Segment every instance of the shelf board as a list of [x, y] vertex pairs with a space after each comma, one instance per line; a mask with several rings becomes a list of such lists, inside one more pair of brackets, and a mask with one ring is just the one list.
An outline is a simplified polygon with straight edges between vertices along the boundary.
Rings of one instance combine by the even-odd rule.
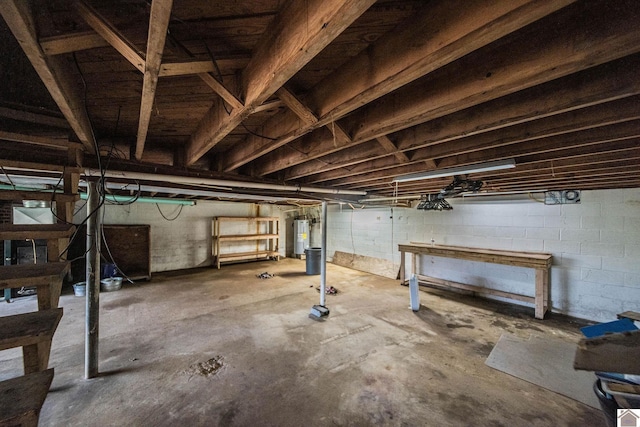
[[222, 216], [220, 217], [214, 217], [214, 220], [221, 221], [245, 221], [256, 222], [273, 221], [277, 221], [280, 219], [277, 217], [232, 217]]
[[240, 235], [230, 235], [214, 236], [212, 239], [222, 241], [240, 241], [257, 240], [261, 240], [278, 239], [280, 235], [276, 234], [242, 234]]
[[279, 256], [279, 253], [275, 251], [253, 251], [249, 252], [245, 252], [229, 253], [221, 254], [218, 256], [220, 260], [234, 260], [249, 259], [266, 257]]

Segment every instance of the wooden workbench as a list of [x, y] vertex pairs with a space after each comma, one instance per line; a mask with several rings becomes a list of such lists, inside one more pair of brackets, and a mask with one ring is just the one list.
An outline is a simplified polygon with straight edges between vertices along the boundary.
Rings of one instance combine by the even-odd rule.
[[[549, 282], [549, 271], [552, 261], [552, 255], [548, 253], [510, 251], [454, 246], [434, 245], [412, 242], [408, 244], [397, 245], [401, 254], [400, 267], [400, 279], [402, 284], [408, 283], [405, 273], [405, 253], [412, 253], [411, 273], [416, 275], [421, 283], [460, 289], [475, 292], [489, 294], [535, 304], [535, 317], [542, 320], [548, 308]], [[416, 273], [416, 257], [420, 255], [427, 255], [450, 258], [507, 265], [520, 267], [531, 268], [535, 269], [535, 297], [531, 297], [514, 293], [495, 290], [477, 286], [436, 279]]]

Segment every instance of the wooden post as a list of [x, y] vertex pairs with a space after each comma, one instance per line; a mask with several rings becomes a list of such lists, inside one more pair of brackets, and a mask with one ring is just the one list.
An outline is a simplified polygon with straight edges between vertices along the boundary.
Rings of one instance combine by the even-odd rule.
[[400, 250], [400, 255], [400, 281], [401, 285], [404, 285], [405, 281], [405, 251]]
[[548, 307], [549, 281], [549, 273], [548, 269], [540, 268], [535, 270], [535, 318], [539, 319], [543, 319]]
[[89, 194], [87, 204], [87, 233], [86, 244], [88, 252], [86, 258], [86, 310], [85, 333], [85, 378], [90, 379], [98, 376], [99, 322], [100, 261], [98, 248], [100, 244], [100, 217], [99, 198], [96, 183], [91, 180], [88, 184]]

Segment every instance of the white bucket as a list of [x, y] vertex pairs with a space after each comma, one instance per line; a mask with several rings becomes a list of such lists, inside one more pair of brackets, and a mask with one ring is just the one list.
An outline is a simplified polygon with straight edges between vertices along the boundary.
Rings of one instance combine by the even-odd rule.
[[86, 294], [86, 282], [78, 282], [80, 283], [73, 284], [74, 294], [76, 296], [85, 296]]

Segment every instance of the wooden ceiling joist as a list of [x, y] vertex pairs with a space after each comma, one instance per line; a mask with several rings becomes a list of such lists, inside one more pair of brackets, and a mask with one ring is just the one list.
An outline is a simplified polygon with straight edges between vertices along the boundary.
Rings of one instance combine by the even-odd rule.
[[[321, 118], [315, 126], [324, 125], [339, 118], [372, 100], [376, 99], [457, 59], [518, 29], [571, 3], [571, 1], [557, 1], [545, 2], [523, 1], [513, 2], [508, 0], [468, 2], [442, 0], [425, 8], [422, 12], [382, 38], [324, 80], [304, 99]], [[227, 154], [224, 171], [231, 171], [254, 159], [278, 148], [283, 144], [275, 144], [267, 140], [250, 141], [253, 144], [244, 144]], [[282, 121], [282, 117], [273, 117], [272, 122]], [[509, 25], [499, 25], [508, 19]], [[263, 175], [271, 172], [258, 172]]]
[[77, 1], [73, 4], [79, 14], [89, 25], [138, 70], [143, 73], [145, 72], [145, 60], [144, 53], [140, 50], [103, 17], [90, 5], [84, 1]]
[[[636, 78], [640, 71], [640, 54], [593, 68], [574, 75], [552, 81], [539, 86], [488, 102], [480, 109], [466, 109], [416, 126], [393, 134], [397, 144], [397, 149], [402, 151], [419, 149], [472, 136], [547, 117], [640, 94], [640, 79]], [[359, 144], [352, 147], [320, 157], [321, 162], [305, 162], [286, 169], [285, 174], [286, 179], [295, 179], [376, 159], [383, 156], [367, 156]], [[307, 156], [316, 158], [311, 152]]]
[[16, 0], [5, 0], [0, 8], [0, 13], [49, 92], [85, 149], [91, 153], [95, 153], [95, 141], [89, 118], [82, 97], [79, 92], [71, 71], [67, 68], [67, 64], [57, 58], [47, 57], [41, 49], [38, 42], [32, 13], [27, 2]]
[[[546, 35], [540, 33], [535, 25], [528, 27], [526, 31], [516, 34], [509, 42], [527, 44], [531, 48], [513, 52], [499, 43], [473, 53], [460, 60], [363, 107], [342, 122], [353, 136], [353, 144], [358, 144], [386, 134], [398, 131], [501, 97], [640, 51], [640, 27], [631, 23], [640, 18], [638, 7], [631, 10], [612, 8], [605, 13], [598, 9], [590, 10], [592, 25], [587, 28], [575, 24], [583, 19], [584, 8], [577, 12], [568, 8], [562, 16], [557, 33]], [[307, 153], [293, 142], [294, 150], [279, 150], [255, 172], [259, 175], [268, 174], [347, 147], [336, 147], [333, 141], [327, 140], [315, 146], [312, 153]], [[576, 39], [590, 46], [597, 55], [587, 56], [573, 45]], [[482, 68], [471, 66], [478, 61], [484, 63]], [[580, 13], [580, 19], [575, 17], [573, 13]]]
[[50, 56], [96, 48], [109, 46], [109, 43], [99, 34], [93, 31], [85, 31], [87, 32], [73, 33], [49, 37], [40, 39], [39, 42], [41, 48], [45, 54]]
[[22, 122], [32, 123], [32, 124], [48, 126], [59, 128], [68, 129], [70, 124], [63, 118], [45, 114], [5, 107], [0, 107], [0, 117]]
[[215, 104], [200, 124], [189, 142], [186, 159], [189, 166], [195, 162], [233, 130], [249, 113], [251, 109], [263, 103], [282, 86], [290, 78], [373, 4], [374, 0], [311, 0], [307, 2], [288, 2], [276, 17], [256, 48], [255, 52], [241, 76], [245, 105], [243, 111], [225, 117], [225, 111], [220, 111], [221, 105]]

